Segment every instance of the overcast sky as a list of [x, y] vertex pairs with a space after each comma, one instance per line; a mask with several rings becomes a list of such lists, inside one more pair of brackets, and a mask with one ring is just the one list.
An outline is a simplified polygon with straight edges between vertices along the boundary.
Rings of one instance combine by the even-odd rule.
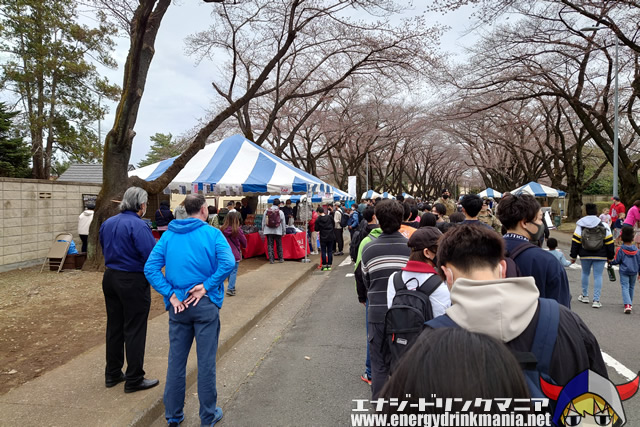
[[[189, 34], [207, 29], [211, 21], [210, 14], [215, 6], [198, 0], [182, 0], [170, 6], [162, 22], [156, 42], [156, 51], [148, 77], [135, 129], [136, 135], [134, 141], [130, 163], [136, 164], [145, 157], [151, 144], [149, 138], [156, 133], [170, 133], [177, 136], [194, 127], [210, 105], [215, 96], [211, 84], [218, 69], [215, 63], [204, 61], [196, 66], [195, 59], [184, 54], [185, 39]], [[461, 46], [468, 45], [473, 38], [472, 36], [461, 37], [469, 22], [469, 9], [443, 16], [434, 14], [429, 20], [453, 27], [443, 38], [442, 51], [454, 53], [461, 53]], [[112, 81], [122, 85], [122, 71], [128, 50], [128, 39], [120, 38], [118, 42], [118, 47], [114, 55], [120, 67], [114, 71], [108, 70], [103, 73]], [[113, 124], [116, 103], [109, 105], [110, 111], [101, 125], [103, 138]], [[423, 6], [415, 6], [416, 13], [420, 13]]]

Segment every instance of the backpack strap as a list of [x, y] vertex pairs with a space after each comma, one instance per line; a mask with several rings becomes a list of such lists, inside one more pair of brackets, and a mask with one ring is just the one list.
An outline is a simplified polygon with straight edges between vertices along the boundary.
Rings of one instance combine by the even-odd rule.
[[532, 243], [526, 242], [518, 246], [512, 251], [508, 252], [507, 256], [512, 259], [514, 260], [522, 253], [528, 249], [531, 248], [538, 247]]
[[539, 298], [539, 316], [535, 335], [531, 349], [537, 360], [537, 367], [540, 372], [548, 374], [550, 368], [552, 356], [557, 338], [559, 322], [559, 315], [560, 311], [558, 303], [554, 299]]
[[416, 289], [423, 293], [427, 296], [429, 296], [442, 284], [442, 280], [437, 274], [433, 274], [423, 283]]
[[424, 323], [424, 325], [433, 329], [442, 328], [460, 328], [460, 326], [456, 323], [446, 314], [444, 314], [428, 321]]
[[406, 288], [405, 282], [403, 281], [402, 276], [402, 270], [398, 270], [394, 275], [393, 283], [395, 288], [396, 294], [401, 290]]

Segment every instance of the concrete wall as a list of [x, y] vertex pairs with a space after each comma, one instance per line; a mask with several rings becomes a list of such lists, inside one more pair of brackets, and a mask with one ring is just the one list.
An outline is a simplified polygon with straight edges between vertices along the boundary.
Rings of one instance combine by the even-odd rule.
[[72, 232], [79, 251], [81, 243], [77, 232], [78, 216], [83, 210], [82, 194], [98, 194], [102, 186], [95, 184], [24, 179], [0, 178], [0, 198], [1, 202], [0, 213], [0, 271], [6, 271], [14, 268], [41, 263], [46, 255], [55, 236], [61, 232]]

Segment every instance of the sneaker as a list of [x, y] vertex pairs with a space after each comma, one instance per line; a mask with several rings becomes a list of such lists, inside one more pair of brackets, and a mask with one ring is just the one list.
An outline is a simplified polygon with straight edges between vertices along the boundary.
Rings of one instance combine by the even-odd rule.
[[332, 271], [332, 270], [331, 266], [328, 266], [327, 269], [327, 271]]
[[270, 264], [274, 264], [274, 260], [270, 260], [270, 262], [269, 260]]
[[321, 271], [327, 271], [328, 269], [328, 267], [324, 266], [321, 268]]
[[220, 407], [216, 407], [214, 414], [214, 418], [211, 424], [210, 423], [210, 427], [212, 427], [217, 423], [223, 418], [223, 412], [221, 408]]
[[277, 261], [280, 263], [283, 263], [284, 261], [285, 260], [281, 258]]
[[578, 301], [588, 304], [589, 303], [589, 299], [588, 296], [579, 295], [578, 297]]
[[624, 307], [624, 314], [631, 314], [632, 308], [633, 307], [629, 304], [625, 304]]
[[234, 289], [230, 289], [232, 290], [227, 290], [226, 294], [230, 296], [235, 296], [236, 294], [236, 290]]
[[593, 301], [592, 307], [595, 308], [601, 308], [602, 306], [602, 304], [598, 301]]
[[360, 376], [361, 380], [365, 382], [370, 385], [371, 385], [372, 381], [371, 382], [371, 377], [367, 374], [366, 373]]
[[318, 255], [318, 252], [317, 251], [313, 251], [312, 253], [311, 251], [311, 255]]

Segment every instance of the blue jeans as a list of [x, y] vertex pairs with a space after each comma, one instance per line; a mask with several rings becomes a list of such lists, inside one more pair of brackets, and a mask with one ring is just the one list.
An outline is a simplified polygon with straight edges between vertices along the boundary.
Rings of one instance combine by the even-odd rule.
[[634, 290], [636, 279], [636, 275], [628, 275], [620, 273], [620, 282], [622, 290], [622, 294], [623, 304], [628, 304], [632, 305]]
[[322, 240], [320, 244], [321, 248], [322, 265], [325, 266], [330, 266], [332, 265], [333, 257], [333, 245], [336, 243], [332, 241], [326, 242], [322, 242]]
[[367, 298], [365, 305], [365, 321], [367, 336], [366, 353], [365, 372], [368, 377], [371, 378], [371, 363], [370, 352], [368, 336], [368, 312], [369, 302]]
[[228, 285], [227, 290], [235, 290], [235, 287], [238, 269], [239, 263], [240, 262], [236, 261], [235, 266], [228, 277]]
[[169, 336], [170, 344], [166, 382], [164, 393], [165, 417], [168, 423], [182, 421], [184, 417], [184, 410], [186, 379], [186, 362], [195, 336], [196, 345], [198, 368], [197, 379], [200, 408], [199, 416], [203, 425], [208, 425], [213, 422], [217, 401], [216, 376], [216, 356], [220, 331], [219, 310], [217, 306], [211, 302], [208, 296], [204, 296], [196, 306], [191, 305], [181, 313], [175, 314], [172, 306], [169, 311]]
[[582, 273], [582, 296], [588, 296], [589, 280], [591, 267], [593, 267], [594, 281], [593, 301], [600, 301], [600, 297], [602, 286], [602, 280], [605, 263], [607, 261], [603, 260], [581, 259]]

